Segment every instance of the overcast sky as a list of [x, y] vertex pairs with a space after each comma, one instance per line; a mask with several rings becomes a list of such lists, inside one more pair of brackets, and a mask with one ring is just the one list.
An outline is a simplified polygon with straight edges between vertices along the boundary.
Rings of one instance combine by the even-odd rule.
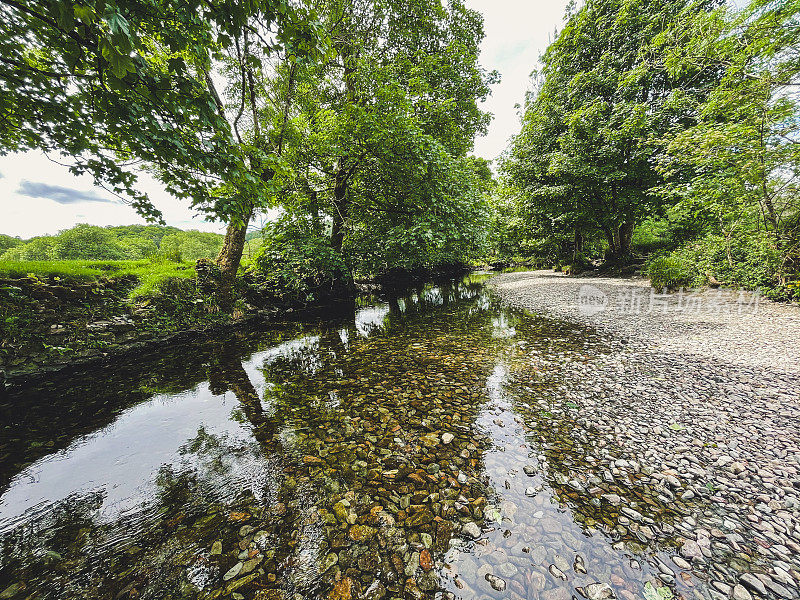
[[[53, 233], [78, 223], [105, 225], [143, 223], [132, 209], [93, 184], [91, 177], [74, 177], [66, 168], [49, 161], [42, 153], [30, 152], [25, 154], [0, 157], [0, 233], [23, 237]], [[475, 154], [493, 160], [506, 148], [508, 138], [519, 129], [519, 120], [515, 105], [522, 102], [529, 85], [529, 74], [536, 66], [539, 57], [563, 22], [567, 0], [467, 0], [467, 5], [484, 13], [486, 36], [483, 44], [482, 63], [485, 68], [498, 70], [502, 77], [484, 108], [495, 115], [487, 136], [476, 140]], [[173, 199], [150, 177], [142, 175], [139, 188], [149, 194], [154, 203], [163, 212], [167, 223], [181, 228], [223, 231], [219, 223], [206, 223], [181, 203]]]

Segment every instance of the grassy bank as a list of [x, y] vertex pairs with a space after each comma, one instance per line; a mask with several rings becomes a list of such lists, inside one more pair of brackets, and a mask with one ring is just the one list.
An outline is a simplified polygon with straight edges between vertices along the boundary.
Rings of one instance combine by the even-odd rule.
[[46, 366], [66, 363], [80, 356], [96, 356], [111, 352], [132, 342], [144, 341], [175, 333], [230, 321], [233, 315], [222, 312], [214, 300], [201, 292], [195, 282], [195, 269], [191, 263], [155, 258], [142, 260], [94, 260], [0, 261], [0, 371], [13, 372], [34, 370]]
[[187, 262], [178, 262], [164, 259], [155, 258], [142, 260], [121, 260], [103, 261], [81, 260], [53, 260], [31, 261], [0, 260], [0, 278], [17, 278], [31, 276], [51, 280], [69, 280], [87, 282], [104, 278], [111, 279], [134, 277], [138, 283], [130, 291], [129, 298], [133, 299], [150, 295], [157, 292], [161, 284], [170, 279], [189, 279], [195, 276], [194, 266]]

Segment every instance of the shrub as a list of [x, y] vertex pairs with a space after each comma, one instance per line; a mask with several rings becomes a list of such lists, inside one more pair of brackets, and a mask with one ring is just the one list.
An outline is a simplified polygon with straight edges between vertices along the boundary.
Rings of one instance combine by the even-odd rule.
[[648, 219], [636, 227], [633, 233], [631, 241], [631, 248], [633, 252], [643, 254], [648, 254], [669, 248], [672, 243], [669, 227], [669, 222], [665, 219], [660, 220], [652, 219]]
[[653, 258], [649, 263], [648, 272], [654, 287], [679, 287], [687, 285], [702, 285], [710, 282], [715, 284], [768, 291], [768, 295], [777, 299], [788, 299], [794, 294], [790, 287], [780, 284], [787, 275], [781, 273], [782, 257], [773, 237], [767, 233], [742, 230], [726, 238], [718, 234], [710, 234], [683, 246], [669, 254]]
[[2, 253], [2, 243], [16, 238], [0, 239], [0, 260], [35, 261], [68, 260], [138, 260], [150, 257], [157, 252], [157, 243], [150, 235], [136, 235], [136, 228], [146, 230], [146, 226], [131, 226], [101, 227], [85, 224], [78, 224], [72, 228], [63, 230], [54, 236], [42, 236], [26, 241], [19, 240]]
[[718, 235], [708, 236], [699, 243], [698, 262], [701, 273], [712, 274], [719, 282], [749, 289], [764, 288], [772, 288], [778, 284], [781, 261], [781, 255], [768, 235], [760, 232], [749, 232], [733, 236], [728, 240]]
[[80, 224], [70, 229], [63, 230], [55, 237], [49, 258], [59, 260], [123, 260], [130, 257], [121, 246], [116, 237], [109, 231], [101, 227], [84, 224]]
[[56, 237], [46, 236], [44, 237], [34, 238], [26, 243], [10, 248], [0, 257], [0, 260], [17, 261], [44, 261], [53, 259], [52, 252]]
[[800, 301], [800, 279], [788, 282], [786, 286], [786, 299], [789, 300]]
[[266, 226], [263, 232], [263, 243], [254, 261], [254, 270], [260, 290], [274, 298], [292, 303], [312, 303], [349, 296], [352, 285], [352, 278], [342, 256], [331, 247], [328, 237], [324, 235], [322, 225], [311, 218], [285, 215], [277, 221]]
[[0, 255], [7, 250], [15, 247], [20, 245], [24, 243], [20, 238], [8, 236], [9, 235], [0, 234]]
[[697, 272], [694, 270], [693, 265], [678, 255], [673, 254], [671, 255], [657, 257], [651, 260], [647, 268], [647, 274], [650, 279], [652, 286], [657, 289], [675, 289], [692, 286], [695, 282], [697, 277]]

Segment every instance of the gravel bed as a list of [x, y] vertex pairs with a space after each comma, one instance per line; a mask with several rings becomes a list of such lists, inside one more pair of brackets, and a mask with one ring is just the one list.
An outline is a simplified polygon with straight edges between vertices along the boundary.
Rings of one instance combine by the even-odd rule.
[[[524, 309], [584, 323], [621, 336], [632, 342], [669, 352], [692, 354], [746, 367], [761, 367], [800, 375], [800, 307], [759, 299], [750, 293], [725, 290], [707, 290], [694, 293], [671, 293], [667, 299], [651, 288], [648, 280], [640, 278], [569, 277], [548, 271], [532, 271], [498, 275], [490, 280], [489, 286], [509, 304]], [[608, 303], [604, 310], [591, 315], [588, 305], [579, 306], [579, 292], [584, 285], [604, 293]]]
[[622, 347], [595, 361], [572, 364], [557, 374], [563, 379], [562, 393], [580, 409], [582, 428], [613, 438], [613, 455], [634, 457], [650, 471], [662, 474], [675, 496], [693, 503], [694, 509], [677, 527], [679, 546], [676, 556], [689, 562], [696, 573], [709, 581], [713, 600], [763, 598], [800, 599], [800, 307], [756, 300], [751, 294], [716, 290], [666, 296], [650, 291], [649, 282], [636, 278], [576, 278], [545, 271], [499, 274], [488, 285], [507, 304], [539, 314], [589, 325], [624, 341]]

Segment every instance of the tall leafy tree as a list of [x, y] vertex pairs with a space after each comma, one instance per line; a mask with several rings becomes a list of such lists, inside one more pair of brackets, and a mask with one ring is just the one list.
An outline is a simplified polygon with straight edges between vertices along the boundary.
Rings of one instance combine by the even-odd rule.
[[[265, 53], [284, 48], [298, 56], [316, 47], [316, 36], [307, 14], [290, 0], [251, 0], [247, 2], [191, 0], [0, 0], [0, 152], [22, 151], [35, 148], [59, 154], [76, 174], [88, 173], [112, 191], [126, 197], [140, 214], [154, 220], [162, 215], [136, 187], [135, 165], [142, 165], [153, 170], [171, 194], [209, 216], [241, 227], [248, 219], [247, 206], [266, 203], [264, 187], [265, 161], [253, 145], [245, 146], [235, 138], [214, 87], [214, 65], [233, 47], [252, 71]], [[235, 272], [241, 252], [235, 244], [219, 257], [227, 282]], [[244, 55], [238, 45], [246, 40]], [[248, 51], [258, 45], [259, 52]]]
[[709, 82], [695, 73], [675, 74], [653, 67], [651, 42], [683, 11], [702, 13], [710, 9], [715, 2], [684, 0], [589, 0], [570, 20], [544, 55], [539, 87], [526, 103], [521, 132], [515, 139], [504, 168], [512, 184], [522, 192], [526, 210], [536, 218], [547, 217], [557, 229], [574, 232], [577, 247], [583, 234], [599, 232], [606, 238], [612, 255], [619, 258], [628, 254], [634, 225], [660, 209], [659, 197], [650, 192], [661, 180], [654, 157], [661, 151], [660, 137], [687, 124], [687, 115], [674, 100], [674, 92], [701, 94]]
[[733, 266], [732, 239], [765, 231], [782, 257], [778, 277], [782, 278], [800, 268], [800, 108], [798, 92], [800, 84], [800, 3], [796, 0], [754, 0], [745, 10], [733, 11], [728, 6], [707, 14], [683, 15], [659, 41], [664, 49], [664, 66], [675, 76], [687, 70], [720, 73], [719, 82], [702, 102], [695, 106], [696, 122], [670, 139], [660, 166], [667, 175], [686, 174], [682, 179], [673, 177], [660, 189], [664, 195], [677, 199], [724, 238], [729, 266]]
[[294, 97], [292, 109], [278, 116], [271, 128], [285, 133], [285, 156], [295, 175], [285, 193], [287, 208], [319, 216], [330, 223], [330, 243], [335, 251], [359, 254], [361, 262], [380, 269], [414, 255], [421, 263], [446, 247], [472, 244], [470, 226], [476, 219], [481, 198], [473, 184], [475, 171], [467, 158], [476, 134], [485, 130], [490, 117], [478, 108], [496, 74], [483, 71], [478, 64], [479, 44], [483, 36], [482, 17], [456, 0], [444, 6], [436, 0], [399, 1], [395, 0], [362, 1], [322, 0], [315, 6], [331, 39], [331, 57], [322, 63], [285, 67], [272, 82], [273, 95], [292, 88]]

